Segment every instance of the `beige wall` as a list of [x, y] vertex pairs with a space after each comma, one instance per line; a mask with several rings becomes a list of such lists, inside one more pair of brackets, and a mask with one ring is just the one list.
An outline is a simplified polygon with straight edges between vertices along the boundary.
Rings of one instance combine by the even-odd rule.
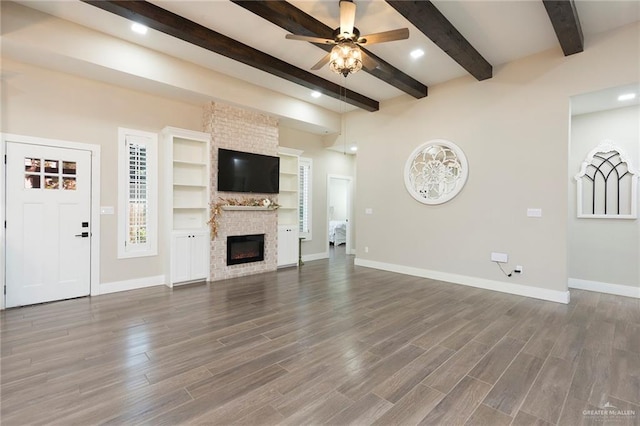
[[[345, 176], [355, 176], [355, 168], [356, 156], [325, 149], [322, 136], [308, 133], [298, 130], [280, 126], [280, 146], [303, 150], [302, 157], [307, 157], [313, 159], [312, 190], [312, 240], [301, 243], [303, 256], [315, 258], [327, 255], [328, 243], [327, 189], [327, 178], [329, 174]], [[353, 243], [355, 235], [355, 226], [353, 226], [352, 241], [352, 247], [356, 247]], [[354, 190], [354, 200], [356, 195]]]
[[[2, 84], [2, 113], [1, 132], [101, 145], [101, 206], [114, 206], [117, 213], [117, 154], [118, 126], [153, 132], [159, 132], [165, 125], [194, 130], [202, 130], [202, 107], [173, 101], [139, 92], [11, 61], [3, 57], [2, 70], [7, 77]], [[160, 208], [159, 223], [159, 256], [128, 259], [117, 259], [117, 215], [101, 215], [101, 261], [100, 283], [108, 283], [162, 275], [166, 255], [163, 228], [166, 224], [164, 213]], [[160, 185], [159, 192], [159, 207], [164, 204], [164, 193]], [[163, 164], [164, 150], [159, 140], [160, 164]]]
[[[419, 101], [403, 97], [382, 104], [380, 111], [374, 113], [354, 112], [348, 115], [349, 134], [358, 136], [357, 198], [356, 213], [358, 259], [492, 281], [508, 291], [512, 283], [539, 289], [567, 291], [567, 176], [569, 125], [569, 100], [572, 95], [637, 81], [640, 74], [639, 47], [639, 24], [635, 23], [611, 33], [587, 40], [585, 52], [565, 58], [558, 48], [496, 68], [492, 79], [480, 82], [464, 78], [430, 88], [428, 97]], [[407, 157], [418, 144], [437, 138], [449, 139], [465, 151], [471, 170], [466, 186], [454, 200], [440, 206], [426, 206], [412, 199], [404, 187], [402, 171]], [[524, 273], [507, 279], [489, 259], [492, 250], [510, 254], [510, 266], [524, 265]], [[542, 208], [543, 218], [527, 218], [526, 208]], [[373, 208], [373, 215], [364, 215], [365, 208]]]
[[606, 283], [639, 287], [640, 265], [640, 220], [586, 219], [577, 219], [576, 214], [576, 182], [573, 178], [579, 171], [581, 164], [589, 152], [602, 140], [611, 139], [626, 152], [636, 169], [640, 163], [640, 107], [635, 106], [582, 115], [572, 117], [571, 128], [571, 139], [569, 163], [569, 206], [568, 273], [570, 278]]

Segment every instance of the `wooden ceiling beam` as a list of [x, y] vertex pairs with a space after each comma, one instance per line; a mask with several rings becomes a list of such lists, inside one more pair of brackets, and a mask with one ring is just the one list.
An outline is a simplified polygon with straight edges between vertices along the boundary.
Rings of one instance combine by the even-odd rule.
[[446, 53], [479, 81], [492, 78], [492, 66], [462, 35], [430, 1], [386, 0], [386, 2], [402, 15]]
[[[294, 34], [333, 39], [333, 29], [284, 0], [230, 0], [234, 3], [250, 11], [272, 23]], [[427, 96], [428, 92], [427, 86], [412, 78], [377, 56], [363, 48], [361, 49], [379, 64], [375, 69], [370, 70], [366, 69], [362, 70], [418, 99]], [[332, 49], [331, 45], [314, 45], [328, 52]]]
[[125, 18], [145, 25], [151, 28], [216, 53], [269, 73], [313, 90], [317, 90], [326, 95], [345, 102], [371, 112], [379, 110], [379, 102], [347, 89], [346, 90], [337, 84], [321, 78], [314, 74], [294, 66], [274, 57], [157, 6], [145, 1], [81, 0], [86, 3]]
[[573, 0], [543, 0], [544, 5], [565, 56], [566, 56], [584, 51], [584, 44], [583, 35], [575, 4]]

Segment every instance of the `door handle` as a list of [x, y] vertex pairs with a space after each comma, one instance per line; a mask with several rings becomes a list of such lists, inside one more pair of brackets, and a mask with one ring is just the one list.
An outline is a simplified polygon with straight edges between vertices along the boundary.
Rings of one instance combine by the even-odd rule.
[[76, 234], [75, 237], [80, 237], [85, 238], [89, 237], [89, 232], [83, 232], [80, 234]]

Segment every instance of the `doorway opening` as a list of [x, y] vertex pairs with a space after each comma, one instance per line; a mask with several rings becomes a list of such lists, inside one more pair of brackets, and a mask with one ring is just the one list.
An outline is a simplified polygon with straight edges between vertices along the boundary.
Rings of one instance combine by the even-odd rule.
[[328, 243], [327, 250], [330, 257], [343, 257], [352, 253], [352, 213], [351, 209], [352, 203], [352, 177], [348, 176], [332, 175], [328, 175], [327, 186], [327, 225]]

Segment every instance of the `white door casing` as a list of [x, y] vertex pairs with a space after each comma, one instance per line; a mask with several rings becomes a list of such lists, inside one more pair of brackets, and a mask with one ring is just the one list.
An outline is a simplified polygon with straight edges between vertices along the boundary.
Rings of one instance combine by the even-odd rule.
[[89, 295], [90, 289], [91, 231], [90, 227], [91, 209], [91, 152], [13, 143], [7, 143], [7, 150], [7, 254], [7, 286], [6, 307], [19, 306]]

